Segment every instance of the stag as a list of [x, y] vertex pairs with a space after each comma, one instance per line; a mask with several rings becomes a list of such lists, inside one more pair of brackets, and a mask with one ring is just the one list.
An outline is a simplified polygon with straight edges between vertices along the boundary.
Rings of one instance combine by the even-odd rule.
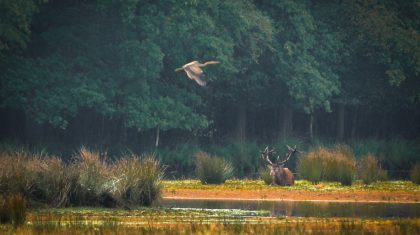
[[277, 155], [274, 149], [270, 150], [268, 146], [261, 153], [261, 158], [267, 163], [269, 168], [270, 168], [270, 175], [272, 178], [272, 183], [275, 184], [282, 186], [289, 186], [294, 185], [294, 178], [293, 174], [289, 169], [284, 167], [285, 163], [297, 152], [297, 149], [295, 145], [294, 148], [293, 148], [287, 145], [288, 151], [286, 154], [286, 156], [285, 160], [281, 161], [279, 161], [279, 156], [277, 156], [276, 161], [274, 164], [270, 159], [270, 157]]

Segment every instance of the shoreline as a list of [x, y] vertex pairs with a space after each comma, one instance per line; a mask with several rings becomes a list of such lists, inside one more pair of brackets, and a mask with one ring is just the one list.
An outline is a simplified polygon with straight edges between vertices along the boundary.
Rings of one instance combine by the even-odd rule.
[[250, 201], [273, 202], [314, 202], [337, 203], [391, 203], [414, 204], [419, 204], [420, 202], [420, 201], [392, 201], [370, 200], [340, 200], [318, 199], [276, 199], [272, 198], [268, 199], [256, 198], [230, 198], [198, 197], [174, 197], [166, 196], [161, 198], [164, 200], [198, 200], [221, 201]]
[[257, 201], [292, 201], [325, 202], [358, 203], [420, 203], [420, 193], [414, 192], [385, 192], [375, 191], [365, 192], [361, 191], [345, 192], [336, 192], [332, 191], [328, 192], [318, 192], [297, 190], [289, 191], [280, 189], [278, 190], [239, 190], [217, 189], [213, 190], [193, 189], [178, 189], [174, 190], [162, 190], [162, 199], [183, 200], [208, 200]]

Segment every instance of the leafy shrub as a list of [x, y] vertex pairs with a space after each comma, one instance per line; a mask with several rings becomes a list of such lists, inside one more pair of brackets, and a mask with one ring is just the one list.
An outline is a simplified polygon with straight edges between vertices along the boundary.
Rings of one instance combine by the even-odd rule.
[[412, 182], [416, 184], [420, 184], [420, 163], [416, 163], [415, 165], [410, 172], [410, 177]]
[[177, 145], [172, 148], [163, 149], [159, 149], [157, 155], [158, 159], [168, 165], [167, 172], [164, 176], [172, 178], [188, 177], [188, 176], [192, 177], [194, 172], [194, 161], [193, 157], [196, 152], [200, 151], [199, 145], [187, 144], [182, 145]]
[[218, 156], [222, 156], [236, 166], [235, 171], [235, 176], [240, 177], [256, 177], [258, 173], [259, 167], [259, 159], [260, 151], [261, 147], [254, 142], [247, 142], [243, 143], [239, 142], [234, 142], [222, 146], [218, 145], [214, 145], [209, 147], [209, 152], [211, 152]]
[[227, 178], [231, 177], [233, 170], [231, 163], [220, 157], [215, 156], [211, 156], [207, 153], [203, 152], [199, 152], [195, 154], [196, 160], [196, 172], [197, 176], [203, 184], [219, 184], [224, 183]]
[[270, 176], [271, 169], [267, 166], [268, 167], [261, 168], [259, 174], [260, 179], [262, 179], [263, 180], [265, 184], [270, 185], [273, 183], [273, 179], [271, 175]]
[[341, 149], [330, 150], [330, 149], [320, 147], [317, 149], [310, 152], [305, 156], [301, 158], [299, 162], [298, 169], [301, 175], [301, 178], [311, 181], [313, 183], [317, 183], [321, 181], [337, 181], [344, 185], [350, 185], [352, 184], [355, 172], [355, 160], [350, 153], [344, 154]]
[[113, 169], [115, 177], [113, 184], [115, 188], [114, 191], [120, 201], [125, 201], [132, 204], [149, 205], [160, 196], [161, 184], [161, 180], [163, 176], [163, 170], [160, 166], [160, 162], [156, 160], [154, 155], [147, 155], [142, 158], [134, 155], [125, 157], [117, 161]]
[[24, 223], [26, 218], [26, 203], [24, 197], [19, 192], [19, 194], [4, 196], [0, 196], [0, 223], [11, 223], [15, 225], [20, 225]]
[[386, 178], [386, 171], [382, 170], [379, 164], [379, 162], [375, 156], [371, 154], [370, 154], [360, 160], [359, 175], [360, 179], [362, 179], [363, 183], [366, 184], [370, 184], [378, 180], [382, 180], [382, 179]]

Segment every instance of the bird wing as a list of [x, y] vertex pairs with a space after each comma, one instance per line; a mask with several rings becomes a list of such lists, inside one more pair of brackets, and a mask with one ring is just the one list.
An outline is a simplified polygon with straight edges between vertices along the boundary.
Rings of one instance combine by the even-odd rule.
[[218, 64], [221, 62], [217, 61], [208, 61], [204, 63], [203, 66], [205, 66], [213, 64]]
[[204, 86], [206, 85], [206, 81], [201, 77], [205, 76], [203, 74], [203, 72], [199, 67], [195, 66], [185, 66], [184, 69], [186, 73], [189, 78], [195, 80], [199, 85]]

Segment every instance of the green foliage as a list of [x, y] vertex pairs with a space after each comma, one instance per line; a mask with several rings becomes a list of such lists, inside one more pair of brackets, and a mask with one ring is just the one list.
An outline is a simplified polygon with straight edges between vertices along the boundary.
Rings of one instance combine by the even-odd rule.
[[307, 153], [304, 157], [300, 158], [298, 169], [302, 179], [306, 179], [314, 183], [318, 183], [321, 181], [337, 181], [344, 185], [351, 185], [354, 179], [355, 173], [355, 160], [353, 156], [344, 154], [342, 148], [340, 149], [333, 150], [320, 147]]
[[199, 152], [195, 154], [196, 162], [196, 174], [198, 178], [202, 184], [221, 184], [232, 175], [233, 171], [233, 167], [232, 167], [231, 163], [220, 157], [215, 156], [211, 156], [204, 152]]
[[412, 182], [416, 184], [420, 184], [420, 163], [416, 163], [412, 169], [411, 168], [410, 174], [410, 178]]
[[[307, 132], [307, 115], [314, 118], [314, 132], [321, 138], [331, 138], [338, 125], [330, 124], [337, 104], [345, 105], [345, 130], [352, 130], [352, 138], [378, 136], [386, 138], [398, 135], [416, 138], [420, 128], [416, 121], [420, 117], [419, 97], [420, 50], [416, 1], [361, 1], [319, 1], [315, 3], [308, 1], [164, 1], [116, 1], [112, 0], [74, 1], [17, 0], [0, 2], [0, 110], [2, 139], [12, 139], [31, 144], [56, 142], [70, 148], [84, 144], [106, 146], [122, 146], [135, 145], [137, 149], [147, 148], [152, 130], [159, 128], [162, 138], [168, 137], [168, 149], [182, 142], [179, 137], [209, 145], [197, 147], [194, 151], [201, 149], [224, 156], [238, 166], [237, 175], [255, 177], [258, 170], [258, 142], [271, 142], [281, 132], [304, 137]], [[353, 144], [357, 157], [371, 153], [378, 157], [393, 177], [406, 177], [409, 175], [398, 175], [391, 170], [403, 171], [416, 160], [420, 151], [418, 142], [392, 139]], [[220, 64], [204, 70], [209, 83], [207, 90], [198, 86], [182, 73], [174, 73], [174, 69], [192, 60], [219, 60]], [[193, 168], [191, 154], [181, 148], [180, 153], [162, 151], [161, 158], [184, 174]], [[239, 138], [226, 147], [213, 146], [213, 143], [223, 143], [233, 136]], [[284, 110], [290, 111], [290, 121], [280, 125]]]
[[255, 177], [258, 172], [259, 166], [259, 158], [260, 152], [259, 152], [262, 148], [257, 143], [253, 142], [248, 142], [242, 143], [238, 142], [234, 142], [223, 146], [215, 145], [208, 147], [208, 151], [213, 153], [219, 156], [223, 156], [235, 165], [235, 175], [238, 177]]
[[16, 226], [24, 224], [24, 223], [26, 219], [26, 203], [25, 198], [21, 195], [23, 194], [17, 193], [19, 194], [11, 195], [0, 195], [0, 224], [5, 223], [11, 223]]
[[1, 1], [0, 4], [0, 56], [2, 55], [3, 51], [7, 50], [20, 49], [24, 49], [29, 41], [31, 30], [30, 28], [32, 20], [33, 15], [39, 10], [39, 6], [43, 3], [48, 1], [44, 0], [17, 0], [15, 1]]
[[373, 139], [357, 141], [352, 144], [355, 155], [358, 158], [368, 155], [370, 153], [378, 158], [378, 159], [388, 171], [389, 175], [395, 177], [404, 177], [408, 178], [408, 175], [397, 175], [398, 171], [408, 170], [407, 166], [413, 165], [411, 164], [416, 161], [420, 153], [420, 147], [417, 142], [418, 141], [395, 138], [390, 140], [377, 140]]
[[387, 177], [386, 176], [386, 171], [382, 170], [379, 164], [379, 162], [375, 156], [371, 154], [369, 154], [360, 160], [359, 165], [359, 176], [362, 180], [364, 184], [370, 184], [377, 181], [378, 180], [382, 180]]
[[172, 148], [163, 148], [158, 150], [157, 154], [157, 158], [167, 166], [166, 177], [176, 178], [187, 177], [193, 177], [194, 169], [194, 157], [193, 159], [194, 154], [200, 151], [199, 145], [193, 144], [189, 144], [181, 144], [177, 145]]

